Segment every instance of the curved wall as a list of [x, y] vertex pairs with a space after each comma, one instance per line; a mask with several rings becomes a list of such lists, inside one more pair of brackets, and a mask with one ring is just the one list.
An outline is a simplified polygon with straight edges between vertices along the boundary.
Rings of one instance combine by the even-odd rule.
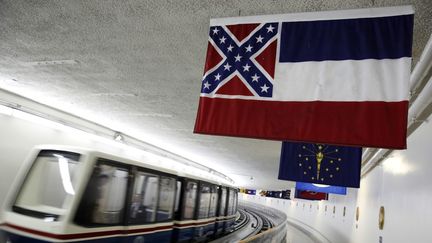
[[[382, 242], [397, 243], [415, 242], [420, 243], [431, 242], [432, 236], [432, 122], [424, 122], [408, 139], [408, 149], [393, 152], [387, 159], [362, 179], [360, 189], [349, 189], [347, 196], [343, 196], [330, 194], [328, 201], [322, 201], [318, 202], [296, 199], [291, 200], [273, 199], [254, 196], [243, 195], [244, 200], [265, 204], [284, 211], [290, 218], [316, 230], [331, 242], [336, 243], [378, 243]], [[383, 231], [379, 229], [378, 224], [379, 210], [382, 205], [385, 210], [385, 219]], [[355, 219], [356, 207], [359, 207], [359, 221]], [[347, 209], [344, 217], [343, 213], [343, 207]]]
[[[432, 122], [426, 122], [409, 137], [407, 150], [393, 152], [390, 157], [361, 180], [361, 189], [349, 189], [347, 196], [330, 195], [329, 201], [316, 202], [301, 200], [282, 200], [243, 195], [243, 199], [263, 203], [286, 212], [288, 216], [301, 222], [315, 229], [331, 241], [335, 243], [350, 242], [356, 243], [391, 242], [429, 242], [432, 237], [432, 231], [430, 227], [432, 216], [432, 165]], [[104, 150], [109, 150], [118, 154], [125, 152], [121, 149], [91, 138], [84, 138], [74, 133], [5, 115], [0, 113], [0, 125], [2, 137], [0, 149], [0, 204], [2, 204], [18, 170], [32, 147], [39, 144], [59, 144], [79, 146]], [[385, 223], [383, 231], [378, 229], [378, 214], [380, 206], [385, 206]], [[355, 221], [355, 212], [357, 205], [360, 209], [359, 221]], [[346, 213], [343, 217], [343, 207], [346, 207]], [[136, 154], [137, 157], [145, 155]]]

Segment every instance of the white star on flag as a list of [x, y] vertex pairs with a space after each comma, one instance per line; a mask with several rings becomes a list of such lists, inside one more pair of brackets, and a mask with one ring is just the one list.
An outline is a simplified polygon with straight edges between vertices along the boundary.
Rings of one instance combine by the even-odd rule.
[[221, 75], [219, 73], [216, 75], [214, 75], [215, 79], [216, 80], [220, 80]]
[[230, 69], [232, 66], [228, 64], [230, 63], [226, 63], [224, 66], [224, 70], [226, 70], [230, 71]]
[[249, 71], [249, 70], [251, 66], [250, 67], [247, 63], [245, 66], [241, 66], [243, 67], [243, 71]]
[[213, 31], [213, 35], [218, 34], [219, 30], [216, 26], [212, 31]]
[[210, 89], [208, 88], [212, 85], [207, 82], [205, 82], [204, 85], [204, 89]]
[[257, 37], [256, 36], [257, 42], [258, 43], [262, 43], [262, 42], [264, 38], [260, 35]]
[[252, 82], [256, 81], [257, 82], [259, 81], [257, 80], [261, 77], [259, 76], [255, 73], [254, 77], [253, 75], [252, 78]]
[[235, 55], [235, 62], [240, 62], [240, 61], [242, 57], [242, 55], [241, 57], [238, 53], [236, 57]]
[[220, 41], [220, 43], [225, 43], [226, 38], [223, 36], [221, 36], [223, 37], [219, 39]]
[[270, 88], [266, 86], [266, 84], [263, 85], [265, 86], [260, 86], [261, 88], [261, 92], [266, 92], [267, 94], [267, 90]]
[[252, 46], [249, 44], [246, 48], [245, 46], [246, 52], [251, 52], [252, 50]]
[[267, 30], [267, 32], [274, 32], [272, 31], [276, 28], [271, 25], [270, 25], [266, 28]]

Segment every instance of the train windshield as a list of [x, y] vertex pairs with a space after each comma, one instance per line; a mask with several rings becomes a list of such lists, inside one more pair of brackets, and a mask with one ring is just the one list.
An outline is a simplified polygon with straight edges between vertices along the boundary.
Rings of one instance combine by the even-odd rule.
[[47, 221], [53, 221], [58, 220], [58, 217], [66, 213], [70, 206], [71, 201], [74, 196], [78, 177], [79, 161], [80, 155], [76, 153], [52, 150], [42, 150], [38, 155], [26, 177], [18, 194], [13, 209], [15, 212], [31, 216], [45, 219]]

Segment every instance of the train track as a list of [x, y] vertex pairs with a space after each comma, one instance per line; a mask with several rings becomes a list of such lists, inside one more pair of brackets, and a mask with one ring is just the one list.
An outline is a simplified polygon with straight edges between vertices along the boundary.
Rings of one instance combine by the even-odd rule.
[[226, 235], [211, 242], [212, 243], [231, 243], [240, 241], [248, 238], [265, 231], [273, 227], [274, 223], [264, 213], [254, 210], [250, 208], [246, 208], [239, 207], [238, 211], [239, 215], [236, 221], [233, 232]]

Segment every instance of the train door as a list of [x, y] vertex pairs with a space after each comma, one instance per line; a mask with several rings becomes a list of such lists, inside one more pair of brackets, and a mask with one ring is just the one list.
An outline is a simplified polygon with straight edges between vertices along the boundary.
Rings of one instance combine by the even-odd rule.
[[227, 217], [225, 228], [225, 232], [228, 233], [233, 231], [234, 230], [235, 216], [234, 209], [235, 197], [235, 193], [234, 189], [230, 188], [228, 190], [227, 209], [226, 208], [227, 214], [226, 213]]
[[225, 223], [226, 210], [227, 198], [227, 188], [219, 185], [218, 190], [218, 196], [219, 194], [218, 200], [217, 215], [216, 224], [215, 229], [216, 227], [216, 233], [215, 231], [216, 236], [220, 236], [224, 233]]
[[180, 178], [177, 183], [181, 186], [180, 195], [179, 207], [176, 214], [176, 218], [174, 226], [173, 238], [173, 242], [189, 242], [193, 239], [195, 230], [195, 218], [197, 201], [198, 189], [198, 181], [193, 180], [185, 178]]
[[[82, 228], [77, 228], [83, 236], [90, 237], [96, 237], [100, 239], [104, 239], [104, 242], [121, 242], [123, 238], [116, 234], [111, 233], [120, 228], [123, 230], [124, 220], [124, 216], [126, 212], [126, 195], [127, 189], [130, 184], [129, 178], [130, 172], [130, 167], [120, 163], [103, 159], [99, 159], [95, 166], [84, 193], [75, 216], [74, 222]], [[81, 242], [85, 242], [85, 239], [81, 239]]]
[[82, 235], [87, 235], [106, 242], [171, 242], [172, 222], [174, 206], [175, 190], [175, 177], [161, 172], [124, 164], [119, 162], [103, 159], [99, 159], [95, 166], [85, 192], [82, 198], [76, 214], [75, 222], [80, 228]]
[[194, 240], [197, 242], [201, 242], [206, 240], [207, 238], [207, 232], [209, 228], [213, 226], [214, 222], [209, 222], [208, 218], [210, 209], [211, 189], [211, 185], [208, 183], [204, 182], [200, 182], [199, 185], [199, 189], [196, 219], [197, 219], [197, 226], [195, 229]]
[[209, 216], [207, 217], [214, 219], [214, 224], [208, 228], [207, 234], [207, 238], [215, 238], [216, 226], [216, 221], [218, 202], [218, 196], [219, 198], [218, 190], [218, 186], [214, 185], [211, 185], [211, 190], [210, 205]]
[[172, 229], [175, 203], [176, 189], [176, 178], [171, 175], [164, 174], [158, 171], [153, 171], [142, 168], [138, 168], [134, 173], [134, 185], [131, 192], [129, 206], [129, 213], [127, 217], [127, 231], [135, 234], [125, 238], [123, 242], [171, 242], [172, 234]]

